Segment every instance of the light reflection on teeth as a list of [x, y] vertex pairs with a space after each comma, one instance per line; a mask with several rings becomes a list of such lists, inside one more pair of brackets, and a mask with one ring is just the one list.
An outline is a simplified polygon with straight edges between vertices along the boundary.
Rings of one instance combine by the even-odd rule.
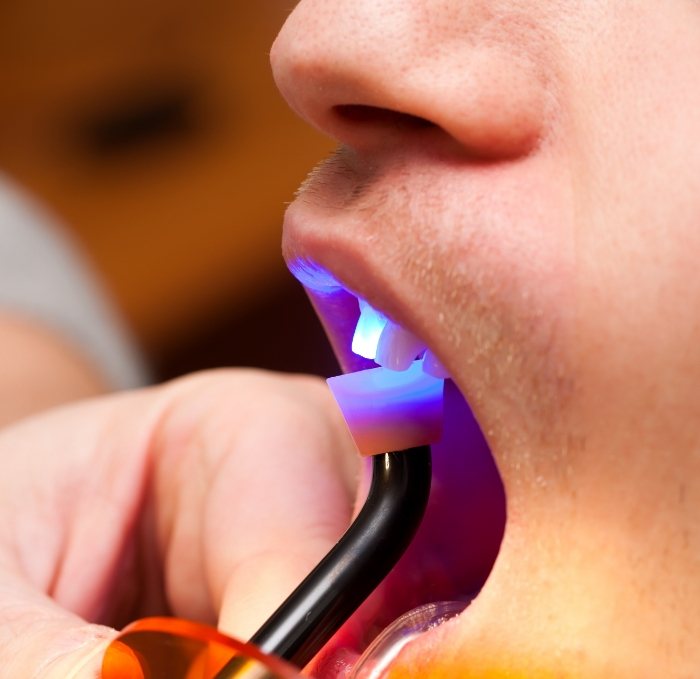
[[378, 344], [383, 331], [388, 322], [385, 316], [371, 307], [368, 303], [363, 300], [359, 299], [360, 314], [352, 342], [352, 352], [367, 359], [375, 360], [378, 348]]
[[450, 376], [448, 372], [444, 366], [430, 350], [426, 350], [423, 362], [423, 371], [432, 376], [443, 379], [448, 379]]
[[414, 361], [424, 352], [422, 368], [425, 373], [440, 379], [450, 379], [449, 372], [420, 339], [397, 324], [392, 322], [362, 299], [358, 299], [360, 314], [352, 342], [352, 350], [355, 354], [374, 361], [379, 365], [390, 370], [399, 371], [408, 370]]
[[411, 333], [395, 323], [388, 321], [385, 326], [379, 338], [376, 354], [375, 362], [385, 368], [397, 371], [404, 371], [408, 369], [419, 354], [425, 350], [425, 345]]

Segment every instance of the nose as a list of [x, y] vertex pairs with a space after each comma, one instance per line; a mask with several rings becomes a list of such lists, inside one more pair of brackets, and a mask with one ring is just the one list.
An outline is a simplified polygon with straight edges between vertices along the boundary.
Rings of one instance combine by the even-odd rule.
[[408, 134], [416, 137], [438, 130], [471, 156], [490, 159], [522, 156], [533, 150], [543, 138], [550, 115], [551, 89], [546, 73], [541, 36], [531, 24], [502, 10], [503, 0], [352, 0], [302, 0], [285, 24], [272, 49], [271, 58], [276, 83], [292, 108], [310, 123], [342, 143], [361, 151], [405, 142]]

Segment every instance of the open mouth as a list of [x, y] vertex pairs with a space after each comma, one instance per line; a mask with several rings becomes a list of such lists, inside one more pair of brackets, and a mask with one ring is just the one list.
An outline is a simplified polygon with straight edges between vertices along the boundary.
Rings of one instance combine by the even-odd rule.
[[[418, 359], [427, 373], [445, 379], [443, 432], [440, 441], [433, 445], [433, 477], [430, 499], [425, 518], [412, 544], [390, 574], [316, 658], [311, 669], [313, 675], [325, 679], [354, 676], [352, 668], [367, 647], [380, 632], [408, 611], [436, 602], [469, 602], [483, 586], [497, 555], [505, 524], [505, 501], [502, 485], [484, 437], [463, 396], [449, 376], [440, 359], [422, 339], [357, 296], [325, 270], [307, 261], [298, 261], [291, 264], [292, 271], [305, 287], [323, 323], [344, 371], [351, 372], [381, 366], [397, 371], [406, 370]], [[454, 604], [450, 610], [455, 613], [460, 604]]]

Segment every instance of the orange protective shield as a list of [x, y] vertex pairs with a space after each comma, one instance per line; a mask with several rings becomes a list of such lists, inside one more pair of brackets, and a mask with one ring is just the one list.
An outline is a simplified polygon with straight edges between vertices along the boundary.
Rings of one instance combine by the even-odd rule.
[[213, 679], [231, 660], [236, 659], [225, 675], [225, 679], [300, 679], [298, 671], [279, 659], [266, 656], [253, 646], [230, 638], [207, 626], [179, 619], [154, 617], [140, 620], [126, 627], [109, 646], [104, 656], [102, 668], [102, 679]]

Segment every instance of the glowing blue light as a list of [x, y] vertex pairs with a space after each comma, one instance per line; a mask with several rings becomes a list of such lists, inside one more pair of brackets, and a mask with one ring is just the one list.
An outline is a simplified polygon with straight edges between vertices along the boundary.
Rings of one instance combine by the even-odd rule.
[[341, 285], [329, 271], [314, 262], [303, 258], [297, 258], [288, 263], [290, 271], [294, 276], [305, 288], [322, 293], [332, 293], [344, 289]]
[[356, 354], [365, 358], [373, 360], [376, 358], [377, 348], [380, 336], [387, 323], [387, 318], [371, 307], [368, 303], [363, 300], [358, 300], [360, 308], [360, 315], [356, 329], [353, 337], [352, 346], [352, 351]]
[[384, 368], [369, 369], [329, 378], [327, 382], [341, 410], [356, 445], [363, 455], [370, 455], [434, 443], [442, 438], [444, 380], [429, 375], [422, 370], [422, 361], [417, 360], [405, 371], [394, 371]]

